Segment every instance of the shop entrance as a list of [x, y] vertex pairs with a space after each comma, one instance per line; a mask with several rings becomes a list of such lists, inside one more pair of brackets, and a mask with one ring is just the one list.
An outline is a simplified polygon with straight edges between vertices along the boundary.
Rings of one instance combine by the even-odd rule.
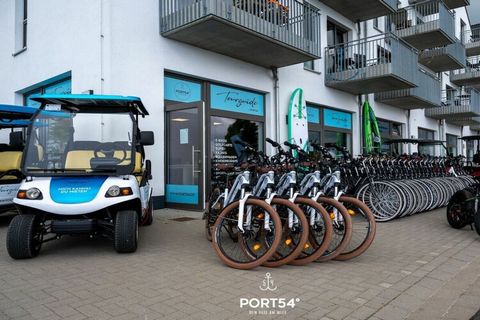
[[166, 200], [166, 206], [194, 210], [203, 210], [204, 204], [203, 198], [205, 185], [205, 147], [204, 143], [205, 139], [205, 129], [204, 102], [194, 102], [166, 106], [166, 184], [165, 188]]

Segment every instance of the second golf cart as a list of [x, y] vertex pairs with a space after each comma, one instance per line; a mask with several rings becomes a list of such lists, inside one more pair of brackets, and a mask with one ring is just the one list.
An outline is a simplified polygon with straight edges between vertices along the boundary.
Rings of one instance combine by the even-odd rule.
[[48, 94], [34, 96], [30, 98], [42, 104], [31, 120], [28, 130], [28, 137], [22, 163], [22, 171], [25, 177], [14, 200], [20, 214], [11, 221], [7, 236], [7, 249], [10, 256], [15, 259], [32, 258], [39, 253], [42, 243], [68, 235], [86, 234], [92, 236], [104, 236], [113, 240], [116, 251], [121, 253], [135, 252], [138, 240], [138, 226], [151, 224], [153, 210], [150, 161], [145, 159], [144, 146], [154, 144], [153, 132], [138, 130], [139, 117], [149, 115], [139, 98], [133, 97], [94, 95], [64, 95]]
[[24, 147], [24, 139], [22, 129], [29, 125], [29, 120], [37, 109], [22, 106], [0, 105], [0, 213], [14, 209], [13, 200], [17, 192], [23, 177], [21, 170], [21, 160]]

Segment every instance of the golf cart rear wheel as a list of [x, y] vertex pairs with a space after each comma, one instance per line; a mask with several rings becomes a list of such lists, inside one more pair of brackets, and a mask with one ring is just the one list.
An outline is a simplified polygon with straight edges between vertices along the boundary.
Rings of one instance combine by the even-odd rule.
[[131, 210], [127, 211], [120, 211], [116, 214], [114, 243], [115, 249], [118, 253], [128, 253], [135, 252], [137, 248], [138, 238], [138, 215], [136, 211]]
[[39, 219], [36, 215], [27, 214], [25, 215], [18, 215], [13, 218], [9, 226], [7, 233], [7, 239], [6, 244], [9, 255], [14, 259], [28, 259], [37, 256], [41, 248], [43, 237]]
[[142, 225], [147, 226], [152, 224], [153, 222], [153, 197], [150, 197], [150, 198], [147, 211], [145, 217], [143, 218]]
[[474, 201], [470, 200], [475, 197], [468, 189], [464, 189], [455, 193], [451, 198], [447, 206], [447, 221], [451, 227], [457, 229], [461, 229], [467, 225], [473, 223], [473, 217], [475, 210]]

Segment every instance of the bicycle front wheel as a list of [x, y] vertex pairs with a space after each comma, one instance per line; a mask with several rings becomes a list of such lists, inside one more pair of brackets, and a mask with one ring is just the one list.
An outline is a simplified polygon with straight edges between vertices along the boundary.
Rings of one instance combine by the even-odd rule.
[[[223, 263], [233, 268], [244, 270], [252, 269], [265, 263], [276, 251], [282, 236], [282, 224], [278, 214], [274, 209], [263, 200], [249, 198], [246, 202], [242, 215], [243, 221], [242, 227], [243, 231], [239, 229], [238, 225], [240, 214], [240, 201], [236, 201], [227, 206], [219, 215], [212, 229], [213, 242], [212, 242], [215, 252]], [[264, 220], [269, 218], [268, 223]]]
[[339, 200], [346, 208], [352, 220], [352, 238], [349, 244], [341, 254], [334, 259], [342, 261], [353, 259], [363, 253], [370, 247], [375, 237], [376, 231], [376, 223], [372, 211], [362, 202], [354, 197], [342, 196]]

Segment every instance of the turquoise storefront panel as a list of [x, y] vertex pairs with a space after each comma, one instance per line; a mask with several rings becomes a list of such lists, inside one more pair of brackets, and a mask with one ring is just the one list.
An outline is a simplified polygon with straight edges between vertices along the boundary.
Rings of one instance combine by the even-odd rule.
[[166, 202], [171, 203], [188, 204], [197, 205], [199, 202], [199, 190], [198, 185], [182, 185], [166, 184]]
[[211, 103], [211, 108], [214, 109], [245, 114], [257, 116], [264, 116], [264, 95], [256, 93], [233, 88], [215, 85], [211, 85], [210, 89]]
[[202, 99], [201, 89], [201, 85], [198, 83], [188, 81], [169, 77], [165, 77], [164, 82], [164, 98], [167, 100], [186, 103], [201, 101]]
[[314, 107], [307, 106], [307, 118], [309, 123], [320, 124], [320, 111], [318, 108]]
[[57, 83], [50, 86], [45, 87], [44, 92], [44, 94], [71, 94], [71, 79], [69, 79], [62, 82]]
[[352, 129], [352, 116], [350, 113], [338, 111], [330, 109], [324, 109], [324, 125], [326, 126], [343, 129], [350, 130]]
[[25, 96], [26, 106], [38, 108], [41, 104], [37, 102], [30, 99], [31, 96], [37, 94], [71, 94], [72, 89], [72, 83], [70, 78], [65, 80], [51, 85], [46, 85], [35, 90], [30, 92]]

